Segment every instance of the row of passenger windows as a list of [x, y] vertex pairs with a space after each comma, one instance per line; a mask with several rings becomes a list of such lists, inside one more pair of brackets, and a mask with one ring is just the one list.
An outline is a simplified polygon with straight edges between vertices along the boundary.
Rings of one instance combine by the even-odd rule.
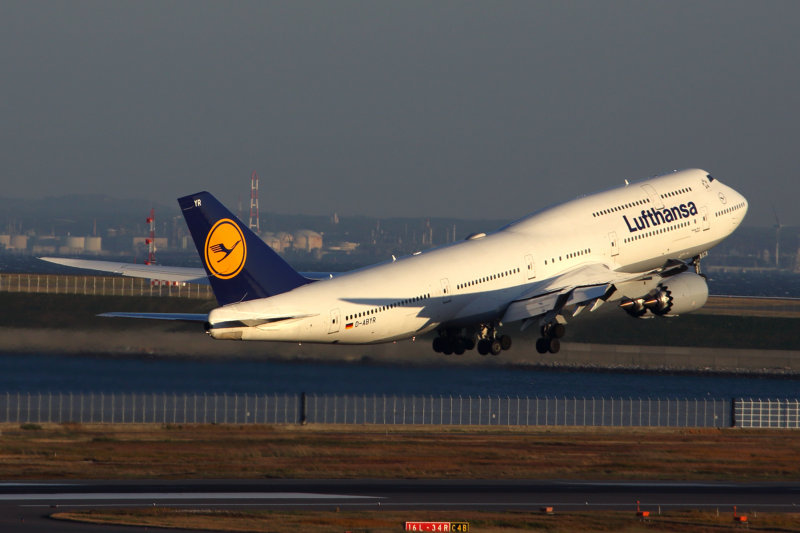
[[662, 199], [667, 199], [665, 198], [676, 196], [680, 194], [684, 194], [692, 191], [692, 187], [687, 187], [685, 188], [684, 188], [673, 191], [666, 193], [660, 195]]
[[593, 217], [597, 217], [630, 208], [638, 206], [643, 205], [650, 202], [649, 197], [641, 200], [637, 200], [633, 202], [623, 204], [607, 209], [592, 213]]
[[726, 214], [730, 213], [736, 210], [743, 208], [745, 204], [743, 202], [741, 203], [740, 203], [717, 212], [715, 214], [716, 217], [722, 216]]
[[690, 226], [690, 222], [685, 221], [662, 228], [658, 228], [647, 232], [638, 233], [624, 239], [624, 243], [633, 242], [647, 237], [665, 233], [671, 231], [681, 228]]
[[425, 294], [423, 295], [403, 300], [361, 312], [345, 316], [347, 321], [352, 319], [364, 317], [376, 314], [380, 312], [425, 300], [430, 299], [430, 294]]
[[[591, 253], [591, 248], [580, 250], [573, 252], [568, 253], [563, 256], [558, 256], [558, 261], [560, 261], [574, 258], [585, 255]], [[556, 263], [556, 258], [554, 257], [550, 259], [550, 263]], [[547, 265], [548, 263], [548, 259], [545, 259], [544, 264]]]
[[463, 283], [457, 285], [458, 290], [468, 287], [474, 286], [483, 283], [497, 279], [503, 278], [520, 272], [520, 268], [515, 268], [506, 271], [494, 274]]

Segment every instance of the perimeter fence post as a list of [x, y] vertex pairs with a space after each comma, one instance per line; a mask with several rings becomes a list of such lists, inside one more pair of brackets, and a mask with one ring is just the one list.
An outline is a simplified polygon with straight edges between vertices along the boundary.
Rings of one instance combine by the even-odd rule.
[[582, 426], [585, 427], [587, 426], [587, 416], [588, 410], [587, 403], [587, 399], [584, 395], [581, 400], [582, 404]]

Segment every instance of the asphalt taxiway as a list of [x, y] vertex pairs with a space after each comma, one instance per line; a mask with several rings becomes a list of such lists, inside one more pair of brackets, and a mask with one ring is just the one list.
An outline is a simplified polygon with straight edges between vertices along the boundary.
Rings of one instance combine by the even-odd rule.
[[747, 483], [559, 481], [521, 480], [507, 481], [485, 480], [216, 480], [212, 481], [89, 481], [0, 483], [0, 530], [7, 532], [59, 532], [94, 531], [105, 532], [132, 531], [129, 527], [93, 526], [51, 520], [48, 516], [60, 510], [93, 509], [112, 507], [147, 507], [158, 506], [193, 509], [329, 510], [446, 510], [537, 511], [544, 506], [551, 506], [557, 510], [634, 510], [638, 499], [642, 508], [650, 510], [711, 509], [729, 510], [735, 505], [742, 511], [800, 512], [800, 483]]

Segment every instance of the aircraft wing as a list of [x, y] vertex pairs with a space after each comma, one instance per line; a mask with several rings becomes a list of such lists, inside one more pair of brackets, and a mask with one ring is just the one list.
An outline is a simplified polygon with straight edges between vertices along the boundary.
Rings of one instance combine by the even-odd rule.
[[69, 267], [119, 274], [130, 277], [179, 281], [208, 284], [207, 276], [203, 268], [181, 267], [173, 267], [153, 264], [149, 265], [142, 264], [92, 260], [48, 257], [41, 257], [40, 259], [49, 262]]
[[[129, 277], [189, 282], [201, 284], [209, 284], [208, 278], [204, 269], [199, 267], [178, 267], [153, 264], [149, 265], [133, 263], [126, 263], [106, 261], [48, 257], [40, 257], [41, 260], [69, 267], [120, 274]], [[299, 272], [302, 276], [314, 280], [330, 279], [340, 273], [324, 272]]]
[[[614, 284], [643, 279], [655, 275], [660, 275], [661, 271], [654, 271], [638, 273], [621, 273], [610, 270], [607, 266], [600, 264], [592, 264], [579, 267], [560, 275], [536, 283], [509, 304], [501, 320], [505, 323], [528, 319], [553, 313], [557, 314], [566, 306], [572, 305], [577, 306], [573, 316], [588, 306], [591, 312], [598, 308], [615, 290]], [[523, 329], [528, 325], [524, 324]]]

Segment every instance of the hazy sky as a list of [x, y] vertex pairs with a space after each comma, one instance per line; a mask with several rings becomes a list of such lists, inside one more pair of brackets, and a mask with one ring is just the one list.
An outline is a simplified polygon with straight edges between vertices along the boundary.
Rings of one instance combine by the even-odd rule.
[[248, 199], [250, 171], [260, 174], [262, 210], [285, 212], [510, 219], [577, 195], [678, 168], [700, 167], [747, 195], [752, 207], [746, 224], [773, 225], [773, 203], [784, 225], [800, 224], [795, 199], [800, 191], [800, 31], [800, 1], [469, 1], [158, 2], [4, 1], [0, 7], [0, 195], [18, 197], [96, 192], [123, 198], [143, 197], [164, 202], [205, 188], [229, 203]]

